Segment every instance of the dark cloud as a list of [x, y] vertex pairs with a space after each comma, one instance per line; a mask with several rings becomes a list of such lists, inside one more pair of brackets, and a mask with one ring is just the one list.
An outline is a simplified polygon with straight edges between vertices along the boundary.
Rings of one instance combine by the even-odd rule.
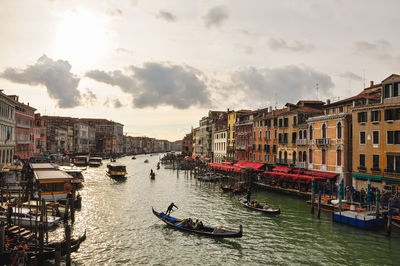
[[218, 27], [222, 25], [225, 20], [228, 19], [229, 15], [229, 13], [228, 9], [224, 6], [216, 6], [208, 10], [207, 14], [203, 16], [203, 17], [206, 27], [210, 27], [214, 26]]
[[171, 13], [166, 11], [160, 10], [157, 16], [157, 17], [165, 20], [169, 22], [173, 22], [176, 21], [176, 16], [175, 16]]
[[201, 72], [188, 66], [182, 66], [169, 64], [151, 62], [143, 64], [143, 67], [129, 66], [129, 73], [124, 74], [119, 70], [108, 72], [94, 70], [86, 73], [86, 76], [104, 83], [120, 87], [123, 91], [132, 95], [133, 99], [133, 106], [137, 108], [156, 107], [164, 105], [168, 105], [180, 109], [186, 109], [192, 106], [208, 106], [211, 104], [209, 92], [206, 86], [206, 79]]
[[87, 88], [85, 93], [82, 94], [81, 102], [86, 104], [89, 105], [94, 106], [97, 101], [97, 96], [91, 90]]
[[331, 95], [330, 90], [334, 85], [330, 76], [308, 67], [288, 66], [278, 68], [260, 68], [250, 67], [239, 70], [231, 74], [231, 80], [232, 84], [227, 85], [229, 89], [243, 94], [243, 103], [250, 99], [249, 103], [255, 105], [262, 103], [265, 105], [272, 104], [276, 101], [281, 104], [288, 102], [295, 102], [301, 99], [316, 99], [317, 95], [316, 89], [318, 85], [319, 98]]
[[315, 47], [312, 44], [304, 43], [300, 41], [293, 41], [289, 42], [283, 39], [277, 39], [271, 38], [268, 43], [269, 47], [273, 50], [283, 50], [295, 52], [308, 52], [313, 51]]
[[348, 72], [350, 71], [343, 73], [342, 73], [338, 75], [340, 77], [352, 80], [358, 81], [362, 81], [363, 79], [362, 77], [352, 72]]
[[107, 107], [111, 107], [117, 109], [124, 107], [126, 107], [126, 105], [122, 104], [120, 100], [116, 98], [112, 98], [108, 97], [107, 98], [103, 105]]
[[107, 14], [113, 16], [119, 16], [123, 15], [123, 11], [120, 9], [115, 9], [107, 11]]
[[60, 60], [55, 61], [43, 54], [34, 65], [28, 65], [25, 69], [7, 68], [0, 75], [0, 77], [16, 83], [35, 85], [43, 85], [47, 88], [48, 96], [56, 101], [57, 105], [61, 108], [71, 108], [80, 105], [80, 93], [77, 88], [81, 79], [77, 77], [71, 72], [71, 66], [68, 61]]

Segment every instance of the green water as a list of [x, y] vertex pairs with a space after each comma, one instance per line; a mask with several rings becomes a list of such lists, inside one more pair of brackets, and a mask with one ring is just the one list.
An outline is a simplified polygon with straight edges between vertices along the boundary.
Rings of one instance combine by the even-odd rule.
[[[231, 194], [223, 193], [218, 186], [211, 184], [201, 184], [192, 178], [185, 177], [184, 173], [166, 169], [155, 170], [159, 159], [158, 155], [150, 156], [143, 155], [132, 161], [130, 157], [118, 159], [118, 163], [127, 164], [128, 176], [126, 182], [118, 183], [105, 176], [106, 162], [99, 168], [89, 168], [85, 173], [85, 186], [80, 192], [83, 198], [81, 211], [77, 213], [73, 234], [78, 235], [87, 229], [87, 239], [81, 246], [79, 252], [72, 255], [73, 263], [84, 265], [135, 265], [140, 264], [163, 265], [258, 265], [262, 264], [295, 265], [327, 265], [348, 264], [355, 265], [400, 264], [400, 230], [394, 231], [391, 238], [386, 237], [384, 232], [370, 232], [331, 222], [331, 213], [322, 213], [321, 220], [310, 214], [310, 209], [303, 200], [285, 195], [256, 191], [251, 197], [263, 203], [266, 199], [272, 207], [280, 207], [282, 211], [281, 215], [274, 217], [246, 209], [239, 204]], [[218, 240], [177, 231], [168, 227], [152, 214], [151, 207], [163, 212], [171, 201], [180, 207], [170, 215], [182, 218], [189, 217], [201, 219], [206, 225], [219, 226], [237, 230], [242, 223], [244, 231], [241, 239], [228, 239]], [[155, 180], [150, 180], [149, 173], [151, 168], [157, 173]], [[55, 232], [62, 238], [62, 227]], [[145, 159], [150, 159], [148, 164], [143, 163]]]

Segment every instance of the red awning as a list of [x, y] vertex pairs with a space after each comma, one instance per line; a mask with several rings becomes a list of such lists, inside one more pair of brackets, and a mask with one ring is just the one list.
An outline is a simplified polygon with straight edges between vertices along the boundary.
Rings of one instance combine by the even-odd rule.
[[243, 164], [247, 162], [242, 161], [238, 161], [238, 162], [233, 165], [236, 166], [241, 166]]
[[198, 155], [194, 155], [191, 157], [195, 158], [200, 157]]
[[223, 164], [233, 165], [232, 164], [234, 163], [230, 161], [224, 161]]
[[311, 171], [306, 170], [301, 172], [305, 175], [307, 175], [315, 177], [320, 177], [332, 179], [332, 178], [336, 178], [338, 174], [336, 173], [327, 173], [325, 172]]
[[283, 167], [279, 166], [277, 167], [276, 167], [272, 170], [275, 171], [280, 172], [284, 172], [286, 173], [292, 170], [292, 169], [288, 167]]
[[204, 158], [203, 159], [207, 161], [212, 160], [210, 158], [206, 157]]
[[258, 169], [264, 166], [266, 164], [261, 163], [257, 163], [246, 162], [240, 166], [243, 167], [250, 167], [256, 169]]

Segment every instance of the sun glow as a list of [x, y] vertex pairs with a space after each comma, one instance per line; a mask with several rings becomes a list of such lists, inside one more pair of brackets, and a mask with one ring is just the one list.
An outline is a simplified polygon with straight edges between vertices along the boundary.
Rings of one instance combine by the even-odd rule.
[[67, 13], [63, 13], [61, 16], [61, 21], [58, 27], [57, 35], [54, 47], [56, 50], [57, 55], [62, 56], [71, 60], [81, 63], [80, 68], [84, 65], [91, 65], [101, 58], [108, 46], [108, 39], [106, 29], [106, 21], [99, 16], [96, 16], [88, 12], [76, 11], [72, 11]]

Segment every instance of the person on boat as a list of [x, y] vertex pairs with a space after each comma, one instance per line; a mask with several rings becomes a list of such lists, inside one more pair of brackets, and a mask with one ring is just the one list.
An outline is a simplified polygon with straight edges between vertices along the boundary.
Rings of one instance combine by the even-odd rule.
[[164, 214], [169, 215], [173, 209], [173, 207], [176, 207], [178, 210], [178, 207], [172, 202], [168, 207], [166, 213]]
[[250, 203], [251, 196], [251, 192], [250, 188], [247, 192], [246, 198], [248, 203], [249, 201]]
[[264, 211], [265, 210], [269, 209], [269, 206], [267, 202], [266, 202], [264, 206], [263, 207]]
[[152, 169], [151, 168], [150, 175], [152, 177], [154, 177], [154, 173]]

